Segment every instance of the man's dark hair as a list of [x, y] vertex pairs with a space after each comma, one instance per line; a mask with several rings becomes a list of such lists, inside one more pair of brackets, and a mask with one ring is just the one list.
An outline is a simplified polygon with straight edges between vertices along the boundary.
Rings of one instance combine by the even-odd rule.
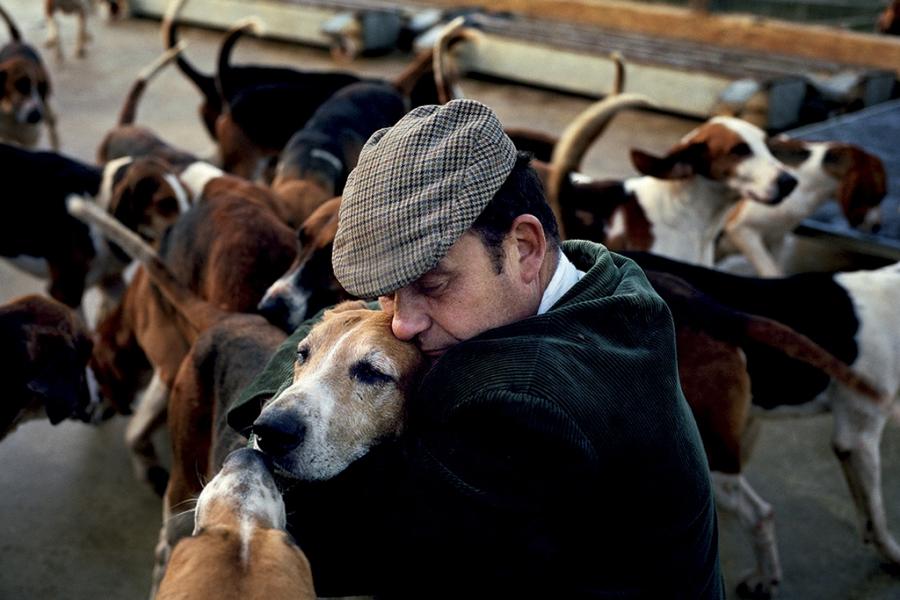
[[531, 154], [519, 151], [512, 170], [502, 185], [472, 225], [472, 229], [479, 235], [491, 256], [492, 262], [498, 274], [502, 272], [504, 254], [502, 243], [509, 231], [513, 221], [520, 215], [531, 214], [540, 221], [550, 249], [555, 250], [560, 242], [557, 222], [554, 214], [546, 201], [543, 186], [537, 174], [530, 164]]

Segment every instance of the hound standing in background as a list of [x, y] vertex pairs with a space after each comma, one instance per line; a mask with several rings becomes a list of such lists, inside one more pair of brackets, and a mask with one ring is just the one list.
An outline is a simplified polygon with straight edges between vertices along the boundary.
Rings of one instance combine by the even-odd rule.
[[664, 156], [659, 157], [637, 150], [631, 152], [632, 164], [643, 175], [620, 181], [599, 181], [576, 173], [584, 154], [608, 121], [606, 106], [624, 102], [629, 106], [647, 105], [640, 96], [621, 94], [596, 104], [580, 115], [564, 132], [554, 150], [546, 187], [548, 199], [565, 225], [566, 235], [572, 238], [602, 241], [611, 250], [643, 250], [700, 265], [713, 266], [716, 239], [731, 208], [744, 197], [763, 204], [777, 204], [793, 191], [798, 181], [765, 145], [765, 132], [748, 122], [729, 117], [715, 117], [688, 133]]
[[775, 138], [766, 142], [772, 153], [787, 166], [798, 181], [796, 189], [777, 205], [766, 205], [743, 198], [730, 212], [724, 225], [724, 235], [719, 244], [719, 251], [741, 251], [761, 277], [777, 277], [783, 274], [779, 262], [779, 255], [786, 236], [828, 199], [836, 198], [849, 225], [869, 230], [876, 228], [881, 220], [878, 206], [886, 193], [886, 173], [880, 158], [854, 145], [837, 142], [807, 142], [783, 138]]
[[[87, 43], [92, 38], [87, 30], [87, 15], [95, 11], [96, 0], [45, 0], [45, 15], [48, 31], [48, 36], [45, 43], [46, 48], [55, 48], [57, 60], [63, 60], [63, 55], [60, 42], [59, 27], [55, 18], [55, 13], [59, 11], [65, 14], [76, 14], [78, 21], [78, 28], [76, 40], [76, 56], [80, 58], [85, 56]], [[112, 18], [128, 12], [127, 0], [105, 0], [109, 7], [109, 13]]]
[[55, 151], [59, 149], [59, 139], [57, 134], [55, 117], [48, 103], [51, 90], [49, 75], [37, 50], [22, 40], [21, 34], [10, 15], [0, 6], [0, 17], [6, 22], [11, 40], [0, 49], [0, 140], [6, 141], [30, 148], [35, 147], [40, 139], [40, 127], [46, 123], [51, 145]]

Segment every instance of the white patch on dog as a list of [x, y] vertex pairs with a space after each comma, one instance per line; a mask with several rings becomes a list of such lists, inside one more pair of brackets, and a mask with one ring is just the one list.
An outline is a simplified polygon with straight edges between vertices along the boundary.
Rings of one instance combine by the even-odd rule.
[[774, 157], [765, 143], [765, 133], [757, 127], [745, 121], [729, 117], [716, 117], [710, 122], [722, 124], [736, 133], [747, 143], [752, 153], [739, 163], [733, 176], [726, 181], [726, 185], [732, 189], [738, 191], [741, 197], [748, 197], [757, 201], [765, 203], [773, 202], [778, 197], [778, 177], [786, 171], [784, 165]]
[[118, 170], [134, 161], [132, 156], [126, 156], [109, 161], [104, 167], [100, 186], [96, 202], [103, 210], [108, 212], [112, 199], [114, 180]]
[[261, 306], [278, 298], [288, 306], [289, 314], [288, 325], [292, 328], [296, 328], [306, 317], [311, 291], [297, 286], [296, 281], [299, 277], [303, 267], [298, 270], [288, 272], [271, 285], [267, 290], [259, 304]]
[[182, 183], [174, 175], [167, 173], [163, 175], [164, 180], [169, 184], [175, 194], [176, 199], [178, 203], [180, 213], [183, 214], [187, 212], [191, 206], [189, 193]]
[[203, 193], [204, 188], [211, 180], [225, 175], [224, 171], [213, 165], [203, 161], [196, 161], [183, 170], [179, 176], [181, 180], [193, 194], [192, 199], [192, 203], [196, 203]]

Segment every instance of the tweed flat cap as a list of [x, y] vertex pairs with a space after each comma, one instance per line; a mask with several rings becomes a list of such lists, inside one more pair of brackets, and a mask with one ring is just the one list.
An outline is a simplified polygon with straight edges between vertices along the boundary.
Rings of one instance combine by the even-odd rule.
[[504, 132], [495, 114], [487, 106], [472, 100], [454, 100], [445, 105], [422, 106], [413, 110], [392, 127], [375, 132], [362, 149], [358, 163], [346, 182], [339, 214], [339, 227], [333, 244], [333, 264], [336, 278], [348, 292], [362, 298], [373, 298], [402, 288], [435, 266], [476, 219], [512, 170], [517, 155], [514, 145]]

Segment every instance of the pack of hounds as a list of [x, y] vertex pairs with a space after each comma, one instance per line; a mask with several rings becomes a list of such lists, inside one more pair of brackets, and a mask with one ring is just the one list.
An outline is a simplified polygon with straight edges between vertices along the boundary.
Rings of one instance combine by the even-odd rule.
[[[152, 593], [157, 598], [193, 597], [240, 587], [224, 583], [241, 573], [228, 563], [243, 554], [228, 551], [227, 544], [259, 544], [280, 575], [252, 583], [261, 598], [315, 597], [308, 561], [286, 532], [285, 507], [268, 471], [272, 460], [300, 479], [324, 479], [339, 473], [374, 441], [400, 432], [405, 390], [415, 383], [423, 360], [412, 345], [395, 340], [383, 313], [362, 309], [332, 275], [331, 252], [344, 183], [370, 133], [393, 124], [415, 105], [447, 102], [460, 94], [453, 60], [455, 44], [472, 34], [459, 19], [446, 25], [400, 75], [390, 80], [359, 76], [347, 71], [312, 71], [258, 64], [232, 65], [231, 54], [241, 37], [258, 27], [253, 19], [236, 24], [223, 38], [215, 74], [202, 73], [184, 54], [177, 23], [186, 0], [173, 0], [162, 23], [164, 54], [138, 75], [115, 125], [101, 140], [94, 165], [60, 155], [47, 68], [4, 10], [11, 40], [0, 52], [0, 153], [11, 195], [33, 201], [8, 204], [0, 238], [2, 257], [48, 280], [49, 297], [31, 296], [0, 306], [0, 329], [14, 387], [0, 408], [0, 440], [26, 419], [102, 421], [116, 414], [131, 415], [126, 436], [136, 474], [164, 498]], [[774, 137], [734, 117], [714, 117], [687, 134], [662, 157], [633, 148], [630, 158], [639, 176], [617, 181], [599, 180], [579, 171], [583, 156], [619, 111], [654, 107], [648, 97], [623, 92], [624, 65], [619, 57], [616, 91], [577, 115], [558, 137], [523, 129], [507, 131], [519, 148], [531, 152], [564, 237], [596, 240], [637, 260], [672, 311], [676, 325], [680, 381], [702, 433], [719, 506], [736, 512], [751, 539], [756, 563], [737, 589], [743, 597], [772, 598], [782, 578], [773, 509], [742, 475], [759, 418], [832, 412], [834, 419], [832, 442], [861, 522], [862, 536], [890, 563], [900, 564], [900, 546], [888, 527], [881, 487], [879, 443], [886, 423], [900, 420], [900, 318], [892, 303], [900, 294], [900, 264], [859, 272], [783, 274], [780, 247], [793, 229], [824, 202], [837, 201], [851, 226], [875, 230], [887, 177], [878, 157], [855, 145]], [[273, 445], [262, 454], [222, 424], [222, 413], [298, 323], [332, 305], [304, 343], [308, 352], [339, 343], [325, 361], [315, 361], [261, 411], [287, 411], [308, 433], [298, 447]], [[200, 118], [219, 149], [215, 161], [205, 161], [164, 141], [134, 120], [142, 93], [155, 75], [173, 61], [201, 94]], [[392, 374], [389, 390], [349, 378], [347, 364], [369, 357], [374, 346]], [[377, 393], [382, 412], [320, 422], [315, 403], [347, 404]], [[78, 55], [85, 51], [87, 2], [46, 0], [48, 20], [59, 10], [79, 14]], [[162, 425], [170, 430], [173, 463], [165, 469], [150, 436]], [[87, 327], [80, 304], [88, 288], [100, 289], [102, 300], [96, 323]], [[758, 276], [735, 275], [715, 268], [726, 255], [738, 255]], [[35, 151], [45, 126], [54, 151]], [[332, 398], [306, 393], [324, 379]], [[59, 49], [58, 30], [51, 24], [49, 44]], [[195, 511], [174, 510], [196, 500]], [[110, 1], [113, 15], [128, 8]], [[132, 260], [141, 265], [126, 278]]]

